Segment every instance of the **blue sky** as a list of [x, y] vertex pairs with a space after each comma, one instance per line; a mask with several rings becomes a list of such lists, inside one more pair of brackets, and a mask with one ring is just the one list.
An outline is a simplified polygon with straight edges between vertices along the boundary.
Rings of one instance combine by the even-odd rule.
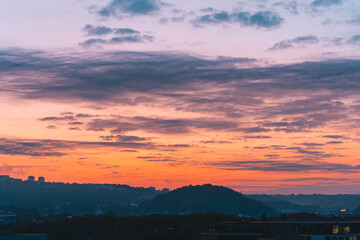
[[[16, 47], [33, 49], [82, 51], [85, 45], [78, 44], [92, 38], [102, 38], [106, 40], [115, 36], [88, 36], [82, 29], [89, 24], [95, 27], [102, 26], [113, 28], [132, 28], [151, 38], [143, 39], [135, 44], [126, 42], [90, 44], [93, 49], [153, 51], [181, 51], [208, 57], [221, 56], [264, 58], [270, 61], [292, 62], [307, 59], [322, 59], [344, 57], [357, 57], [358, 45], [350, 39], [359, 34], [359, 2], [347, 0], [297, 1], [270, 1], [265, 0], [253, 1], [191, 1], [138, 1], [142, 4], [153, 5], [157, 7], [148, 12], [137, 12], [136, 8], [128, 10], [123, 8], [115, 1], [72, 0], [58, 1], [51, 1], [39, 0], [33, 1], [16, 0], [1, 2], [1, 47]], [[255, 19], [252, 23], [235, 17], [241, 13], [247, 13]], [[287, 48], [272, 48], [275, 44], [288, 41]], [[116, 14], [101, 15], [100, 11], [109, 8]], [[315, 37], [316, 41], [298, 41], [307, 36]], [[214, 19], [222, 14], [227, 14], [228, 19]], [[266, 13], [274, 14], [266, 19]], [[271, 22], [273, 16], [277, 18]]]

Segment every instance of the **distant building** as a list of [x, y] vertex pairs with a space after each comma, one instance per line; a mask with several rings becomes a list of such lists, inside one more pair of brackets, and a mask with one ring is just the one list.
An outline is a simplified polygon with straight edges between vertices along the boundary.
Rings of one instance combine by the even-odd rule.
[[40, 183], [44, 183], [45, 182], [45, 178], [43, 177], [38, 177], [38, 182]]
[[10, 178], [9, 175], [0, 175], [0, 184], [1, 182], [5, 182], [9, 181]]
[[360, 240], [360, 221], [256, 221], [258, 222], [238, 223], [221, 223], [216, 231], [211, 231], [201, 234], [201, 240], [277, 240]]
[[35, 177], [33, 176], [28, 176], [28, 182], [35, 182]]
[[18, 183], [16, 184], [22, 183], [22, 179], [10, 178], [10, 182], [13, 183]]

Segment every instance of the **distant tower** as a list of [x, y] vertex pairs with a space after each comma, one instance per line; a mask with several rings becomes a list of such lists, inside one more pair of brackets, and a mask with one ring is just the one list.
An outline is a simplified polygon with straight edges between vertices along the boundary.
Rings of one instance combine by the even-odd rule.
[[28, 182], [34, 182], [35, 181], [35, 177], [33, 176], [29, 176], [28, 178]]
[[45, 182], [45, 178], [43, 177], [38, 177], [38, 183], [44, 183]]

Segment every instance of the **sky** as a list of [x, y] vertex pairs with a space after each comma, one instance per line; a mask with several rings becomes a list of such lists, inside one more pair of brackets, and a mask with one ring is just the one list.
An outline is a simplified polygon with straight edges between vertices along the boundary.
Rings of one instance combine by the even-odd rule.
[[358, 183], [360, 179], [360, 95], [360, 2], [356, 0], [260, 0], [248, 1], [226, 0], [166, 0], [3, 0], [0, 4], [0, 155], [0, 173], [23, 179], [30, 175], [45, 177], [47, 181], [89, 183], [114, 183], [172, 189], [183, 186], [208, 183], [226, 186], [244, 193], [329, 193], [360, 193]]

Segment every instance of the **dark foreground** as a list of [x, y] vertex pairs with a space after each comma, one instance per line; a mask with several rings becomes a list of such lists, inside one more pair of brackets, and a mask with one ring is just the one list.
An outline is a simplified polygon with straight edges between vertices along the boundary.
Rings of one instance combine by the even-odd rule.
[[[267, 222], [282, 221], [328, 221], [335, 222], [340, 221], [339, 217], [325, 217], [312, 214], [303, 213], [284, 215], [268, 218], [264, 215], [259, 219], [241, 217], [219, 213], [211, 212], [207, 212], [203, 214], [171, 215], [159, 215], [137, 216], [119, 217], [109, 213], [104, 215], [98, 216], [72, 217], [59, 220], [40, 223], [28, 222], [14, 225], [13, 228], [14, 233], [21, 234], [46, 234], [49, 240], [87, 240], [100, 239], [105, 240], [109, 239], [128, 240], [191, 240], [206, 239], [206, 233], [223, 232], [224, 230], [224, 223], [244, 224], [250, 226], [257, 221]], [[360, 216], [342, 218], [341, 221], [351, 221], [360, 220]], [[228, 229], [226, 231], [233, 231]]]

